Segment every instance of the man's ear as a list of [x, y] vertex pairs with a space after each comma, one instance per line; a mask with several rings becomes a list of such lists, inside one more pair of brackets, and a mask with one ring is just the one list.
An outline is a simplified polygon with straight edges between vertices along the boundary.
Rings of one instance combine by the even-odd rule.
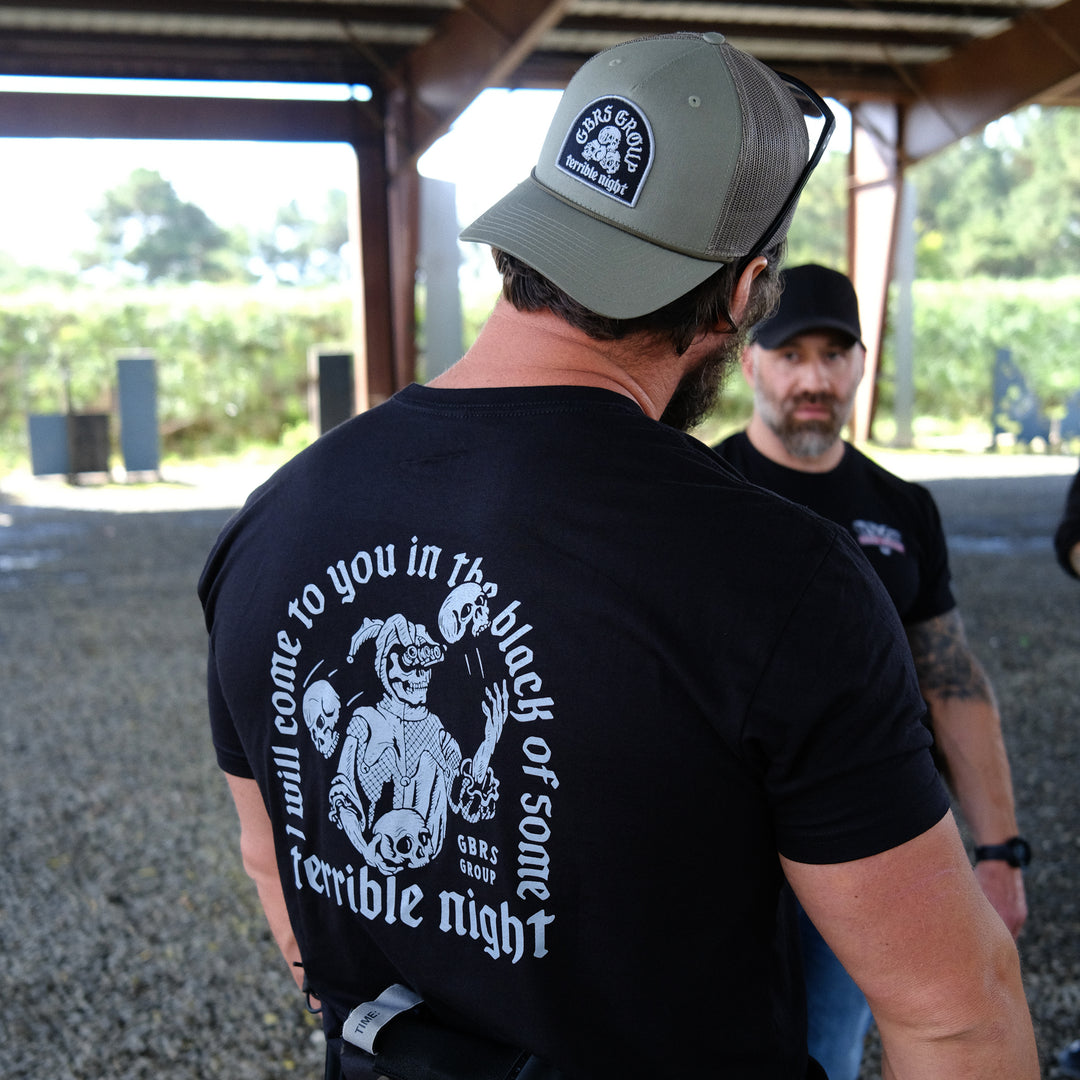
[[754, 279], [764, 270], [768, 263], [766, 257], [758, 255], [744, 269], [735, 287], [730, 307], [730, 313], [736, 324], [740, 322], [748, 304]]

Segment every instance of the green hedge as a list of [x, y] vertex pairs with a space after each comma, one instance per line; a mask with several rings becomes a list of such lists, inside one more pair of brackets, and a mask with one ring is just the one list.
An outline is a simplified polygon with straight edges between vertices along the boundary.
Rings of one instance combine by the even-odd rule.
[[[1080, 278], [1064, 278], [1051, 281], [1019, 281], [975, 280], [959, 283], [917, 282], [913, 290], [915, 415], [935, 416], [958, 421], [972, 416], [991, 420], [994, 360], [998, 349], [1007, 348], [1049, 415], [1062, 415], [1066, 400], [1080, 388]], [[882, 366], [881, 405], [892, 408], [891, 376], [895, 369], [892, 338], [886, 341]]]
[[284, 432], [306, 420], [307, 353], [310, 346], [351, 340], [352, 303], [344, 289], [310, 291], [216, 286], [171, 289], [40, 291], [5, 297], [0, 314], [0, 447], [8, 458], [24, 453], [26, 413], [65, 412], [68, 400], [75, 411], [114, 411], [116, 359], [144, 349], [157, 358], [159, 418], [167, 452], [229, 450], [252, 441], [278, 442]]
[[[25, 417], [28, 412], [64, 412], [66, 388], [77, 411], [113, 411], [116, 358], [147, 349], [158, 359], [159, 409], [166, 450], [179, 453], [227, 451], [250, 442], [274, 442], [306, 420], [306, 356], [311, 345], [351, 340], [351, 298], [345, 288], [306, 290], [197, 286], [178, 289], [35, 291], [6, 296], [0, 308], [0, 454], [6, 459], [25, 456]], [[975, 421], [990, 427], [993, 364], [997, 349], [1007, 346], [1049, 415], [1060, 415], [1069, 396], [1080, 387], [1080, 277], [1050, 281], [918, 282], [915, 287], [915, 417], [934, 417], [947, 426]], [[737, 371], [732, 374], [716, 423], [729, 428], [749, 415], [750, 396]], [[895, 387], [892, 337], [885, 343], [879, 387], [879, 416], [890, 416]]]
[[[1067, 398], [1080, 388], [1080, 278], [1065, 278], [1052, 281], [1023, 281], [975, 280], [959, 283], [917, 282], [913, 288], [915, 416], [935, 418], [944, 428], [962, 427], [974, 421], [991, 430], [994, 361], [999, 348], [1010, 348], [1014, 360], [1049, 416], [1062, 415]], [[750, 415], [751, 396], [739, 372], [731, 375], [716, 421], [726, 428]], [[895, 347], [891, 326], [887, 331], [879, 373], [877, 416], [891, 417], [895, 391]], [[889, 311], [896, 311], [895, 291]]]

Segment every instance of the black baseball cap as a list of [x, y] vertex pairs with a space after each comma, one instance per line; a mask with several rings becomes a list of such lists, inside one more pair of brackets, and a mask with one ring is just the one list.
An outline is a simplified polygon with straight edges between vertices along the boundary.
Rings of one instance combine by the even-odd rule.
[[815, 264], [807, 264], [782, 271], [783, 290], [779, 305], [771, 316], [757, 324], [752, 333], [752, 340], [767, 349], [775, 349], [801, 334], [816, 330], [837, 330], [862, 345], [857, 295], [849, 278], [840, 272]]

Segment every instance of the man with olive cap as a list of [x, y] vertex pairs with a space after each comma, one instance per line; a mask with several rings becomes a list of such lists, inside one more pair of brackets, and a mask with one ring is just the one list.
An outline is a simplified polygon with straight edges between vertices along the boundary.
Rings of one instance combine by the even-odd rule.
[[[875, 1004], [892, 1076], [931, 1080], [971, 1076], [1034, 1080], [1038, 1067], [1013, 944], [974, 881], [929, 752], [916, 681], [897, 618], [879, 584], [842, 531], [745, 483], [684, 429], [711, 402], [718, 379], [740, 351], [741, 331], [770, 310], [786, 226], [832, 126], [824, 101], [711, 33], [635, 39], [591, 58], [566, 88], [533, 174], [462, 234], [494, 247], [504, 292], [471, 350], [446, 373], [329, 432], [256, 492], [220, 536], [199, 584], [210, 635], [209, 692], [214, 745], [238, 807], [244, 856], [281, 949], [322, 1007], [330, 1075], [602, 1080], [689, 1076], [784, 1080], [822, 1075], [808, 1054], [791, 885]], [[827, 119], [811, 153], [805, 114]]]

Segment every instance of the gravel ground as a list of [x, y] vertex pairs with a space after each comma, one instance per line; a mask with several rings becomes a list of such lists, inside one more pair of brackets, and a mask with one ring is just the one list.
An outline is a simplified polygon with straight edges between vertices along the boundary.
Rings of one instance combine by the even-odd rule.
[[[99, 1080], [119, 1078], [266, 1080], [321, 1077], [321, 1032], [305, 1010], [262, 922], [255, 894], [239, 864], [235, 816], [208, 746], [203, 707], [203, 628], [193, 588], [203, 557], [229, 512], [259, 477], [251, 472], [182, 475], [156, 485], [71, 488], [66, 483], [8, 476], [0, 484], [0, 849], [0, 1075], [9, 1080]], [[1005, 721], [1023, 829], [1036, 851], [1027, 879], [1031, 918], [1020, 943], [1045, 1080], [1057, 1078], [1056, 1052], [1080, 1032], [1080, 759], [1080, 583], [1068, 581], [1054, 563], [1049, 541], [1075, 461], [1063, 458], [907, 455], [885, 461], [894, 471], [926, 482], [939, 501], [950, 540], [955, 582], [970, 639], [995, 684]], [[877, 1075], [873, 1037], [863, 1077]]]

